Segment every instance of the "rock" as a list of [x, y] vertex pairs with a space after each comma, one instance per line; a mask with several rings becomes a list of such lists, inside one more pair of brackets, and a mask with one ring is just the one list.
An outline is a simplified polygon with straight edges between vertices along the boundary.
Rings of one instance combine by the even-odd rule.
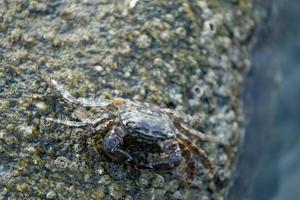
[[[185, 181], [185, 160], [176, 170], [162, 174], [137, 170], [123, 163], [114, 162], [106, 156], [102, 150], [102, 142], [105, 134], [97, 134], [90, 138], [91, 127], [78, 127], [80, 135], [74, 137], [74, 128], [60, 124], [48, 123], [42, 120], [46, 117], [77, 121], [94, 115], [107, 116], [107, 110], [79, 108], [64, 101], [45, 82], [51, 79], [56, 80], [73, 95], [77, 97], [101, 98], [110, 99], [117, 97], [133, 99], [176, 111], [191, 122], [194, 128], [232, 141], [232, 145], [226, 148], [216, 144], [205, 144], [194, 139], [195, 143], [203, 148], [217, 165], [224, 174], [233, 176], [237, 148], [244, 129], [241, 88], [248, 59], [248, 43], [244, 39], [251, 35], [255, 24], [260, 21], [253, 17], [254, 9], [249, 3], [242, 3], [210, 1], [145, 1], [48, 1], [42, 2], [25, 0], [0, 2], [0, 50], [1, 66], [0, 71], [1, 97], [5, 98], [0, 105], [0, 141], [9, 141], [1, 143], [1, 155], [5, 165], [17, 174], [0, 188], [0, 194], [6, 191], [5, 197], [13, 199], [18, 197], [33, 198], [37, 195], [52, 199], [61, 196], [73, 199], [107, 198], [126, 199], [187, 199], [188, 197], [205, 196], [209, 199], [226, 196], [230, 181], [217, 184], [218, 178], [211, 175], [203, 166], [201, 161], [196, 159], [197, 174], [193, 183], [201, 183], [191, 188]], [[152, 150], [146, 152], [134, 148], [130, 150], [135, 157], [146, 157]], [[37, 103], [33, 102], [31, 96], [39, 96]], [[14, 191], [17, 185], [21, 191]]]

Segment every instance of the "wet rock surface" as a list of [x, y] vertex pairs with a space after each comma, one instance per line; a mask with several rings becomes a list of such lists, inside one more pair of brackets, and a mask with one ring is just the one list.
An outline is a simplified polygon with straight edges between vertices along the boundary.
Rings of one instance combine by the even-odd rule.
[[[253, 29], [260, 16], [252, 14], [252, 5], [243, 1], [222, 2], [214, 1], [109, 1], [93, 1], [72, 2], [64, 1], [0, 1], [0, 176], [0, 199], [14, 198], [67, 199], [223, 199], [227, 192], [233, 174], [235, 157], [243, 134], [243, 116], [241, 100], [241, 88], [244, 78], [244, 73], [249, 65], [248, 54], [249, 49], [248, 44]], [[91, 130], [66, 127], [58, 124], [45, 123], [44, 117], [74, 120], [79, 120], [95, 114], [105, 116], [106, 110], [85, 109], [67, 104], [40, 78], [41, 76], [57, 80], [75, 96], [95, 98], [100, 97], [110, 99], [114, 97], [121, 97], [149, 103], [173, 110], [190, 121], [191, 125], [201, 131], [229, 140], [231, 145], [225, 148], [217, 144], [203, 143], [192, 137], [193, 142], [202, 147], [218, 167], [215, 174], [210, 174], [197, 157], [197, 166], [196, 177], [190, 186], [185, 181], [186, 160], [175, 170], [168, 173], [160, 174], [133, 169], [122, 163], [117, 163], [106, 157], [101, 148], [101, 142], [105, 134], [99, 134], [95, 137], [84, 139], [83, 135]], [[140, 148], [132, 147], [132, 155], [144, 157], [151, 153]]]
[[[245, 101], [245, 115], [248, 121], [246, 128], [246, 135], [238, 166], [236, 170], [239, 175], [229, 195], [229, 199], [235, 200], [246, 199], [262, 199], [266, 200], [293, 199], [297, 199], [300, 195], [298, 187], [300, 179], [299, 177], [300, 171], [299, 146], [300, 142], [299, 135], [299, 108], [300, 96], [299, 89], [296, 87], [299, 83], [300, 72], [299, 68], [300, 62], [299, 56], [300, 27], [298, 22], [292, 19], [299, 19], [299, 10], [300, 2], [295, 0], [286, 4], [284, 0], [276, 0], [267, 6], [266, 23], [261, 27], [256, 39], [258, 41], [252, 51], [252, 66], [247, 78], [247, 91]], [[245, 179], [246, 176], [250, 178]]]

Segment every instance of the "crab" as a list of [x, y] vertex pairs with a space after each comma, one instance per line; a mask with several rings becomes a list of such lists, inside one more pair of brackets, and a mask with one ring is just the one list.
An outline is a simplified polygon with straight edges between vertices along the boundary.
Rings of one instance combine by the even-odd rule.
[[[210, 172], [214, 171], [216, 167], [214, 163], [208, 157], [204, 150], [192, 143], [187, 134], [194, 136], [204, 142], [225, 143], [215, 136], [205, 134], [193, 128], [184, 120], [168, 109], [163, 109], [157, 106], [146, 103], [120, 98], [115, 98], [111, 100], [104, 99], [98, 100], [86, 98], [75, 98], [55, 80], [49, 80], [49, 85], [56, 90], [65, 101], [86, 108], [99, 108], [106, 109], [110, 111], [108, 115], [104, 117], [95, 117], [84, 119], [80, 121], [76, 121], [62, 120], [50, 118], [46, 118], [47, 121], [58, 123], [73, 127], [77, 127], [92, 126], [94, 133], [101, 132], [105, 132], [103, 143], [103, 149], [107, 156], [116, 161], [122, 162], [139, 169], [157, 172], [167, 172], [177, 167], [181, 162], [184, 148], [190, 152], [184, 155], [191, 155], [190, 151], [200, 157], [203, 163]], [[124, 140], [128, 135], [133, 137], [137, 142], [151, 145], [158, 144], [161, 150], [165, 154], [165, 159], [158, 161], [140, 164], [125, 150], [121, 148]], [[186, 161], [192, 165], [194, 161]], [[187, 158], [192, 160], [192, 157]]]

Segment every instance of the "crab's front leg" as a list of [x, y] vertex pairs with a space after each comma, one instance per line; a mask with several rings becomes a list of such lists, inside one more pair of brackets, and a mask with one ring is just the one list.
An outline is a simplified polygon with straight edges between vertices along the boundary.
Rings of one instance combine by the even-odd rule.
[[135, 166], [136, 164], [132, 157], [126, 152], [124, 150], [120, 149], [120, 147], [123, 142], [123, 139], [127, 133], [118, 127], [114, 127], [108, 132], [104, 140], [103, 144], [103, 148], [106, 154], [111, 158], [116, 161], [123, 162], [130, 165]]
[[152, 171], [162, 172], [169, 171], [173, 169], [178, 166], [181, 162], [181, 152], [180, 148], [178, 144], [175, 140], [166, 140], [164, 141], [159, 143], [163, 152], [169, 157], [165, 160], [157, 162], [150, 163], [143, 165], [139, 166], [140, 169], [144, 169]]
[[100, 124], [102, 124], [110, 121], [114, 121], [115, 117], [116, 117], [114, 114], [110, 113], [107, 116], [103, 117], [91, 116], [93, 117], [83, 119], [82, 121], [75, 121], [65, 120], [50, 118], [42, 118], [42, 120], [44, 120], [47, 122], [51, 122], [59, 124], [62, 124], [71, 127], [83, 127], [90, 126], [94, 127]]
[[90, 125], [90, 124], [85, 122], [79, 121], [80, 122], [76, 121], [64, 120], [59, 119], [47, 118], [43, 118], [41, 119], [47, 121], [45, 122], [50, 122], [54, 123], [61, 124], [71, 127], [84, 127]]

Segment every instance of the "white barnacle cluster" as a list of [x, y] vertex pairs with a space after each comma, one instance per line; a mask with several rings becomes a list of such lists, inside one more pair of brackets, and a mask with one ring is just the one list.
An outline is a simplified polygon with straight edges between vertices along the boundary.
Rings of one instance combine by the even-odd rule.
[[129, 3], [129, 8], [132, 9], [136, 6], [139, 0], [131, 0]]

